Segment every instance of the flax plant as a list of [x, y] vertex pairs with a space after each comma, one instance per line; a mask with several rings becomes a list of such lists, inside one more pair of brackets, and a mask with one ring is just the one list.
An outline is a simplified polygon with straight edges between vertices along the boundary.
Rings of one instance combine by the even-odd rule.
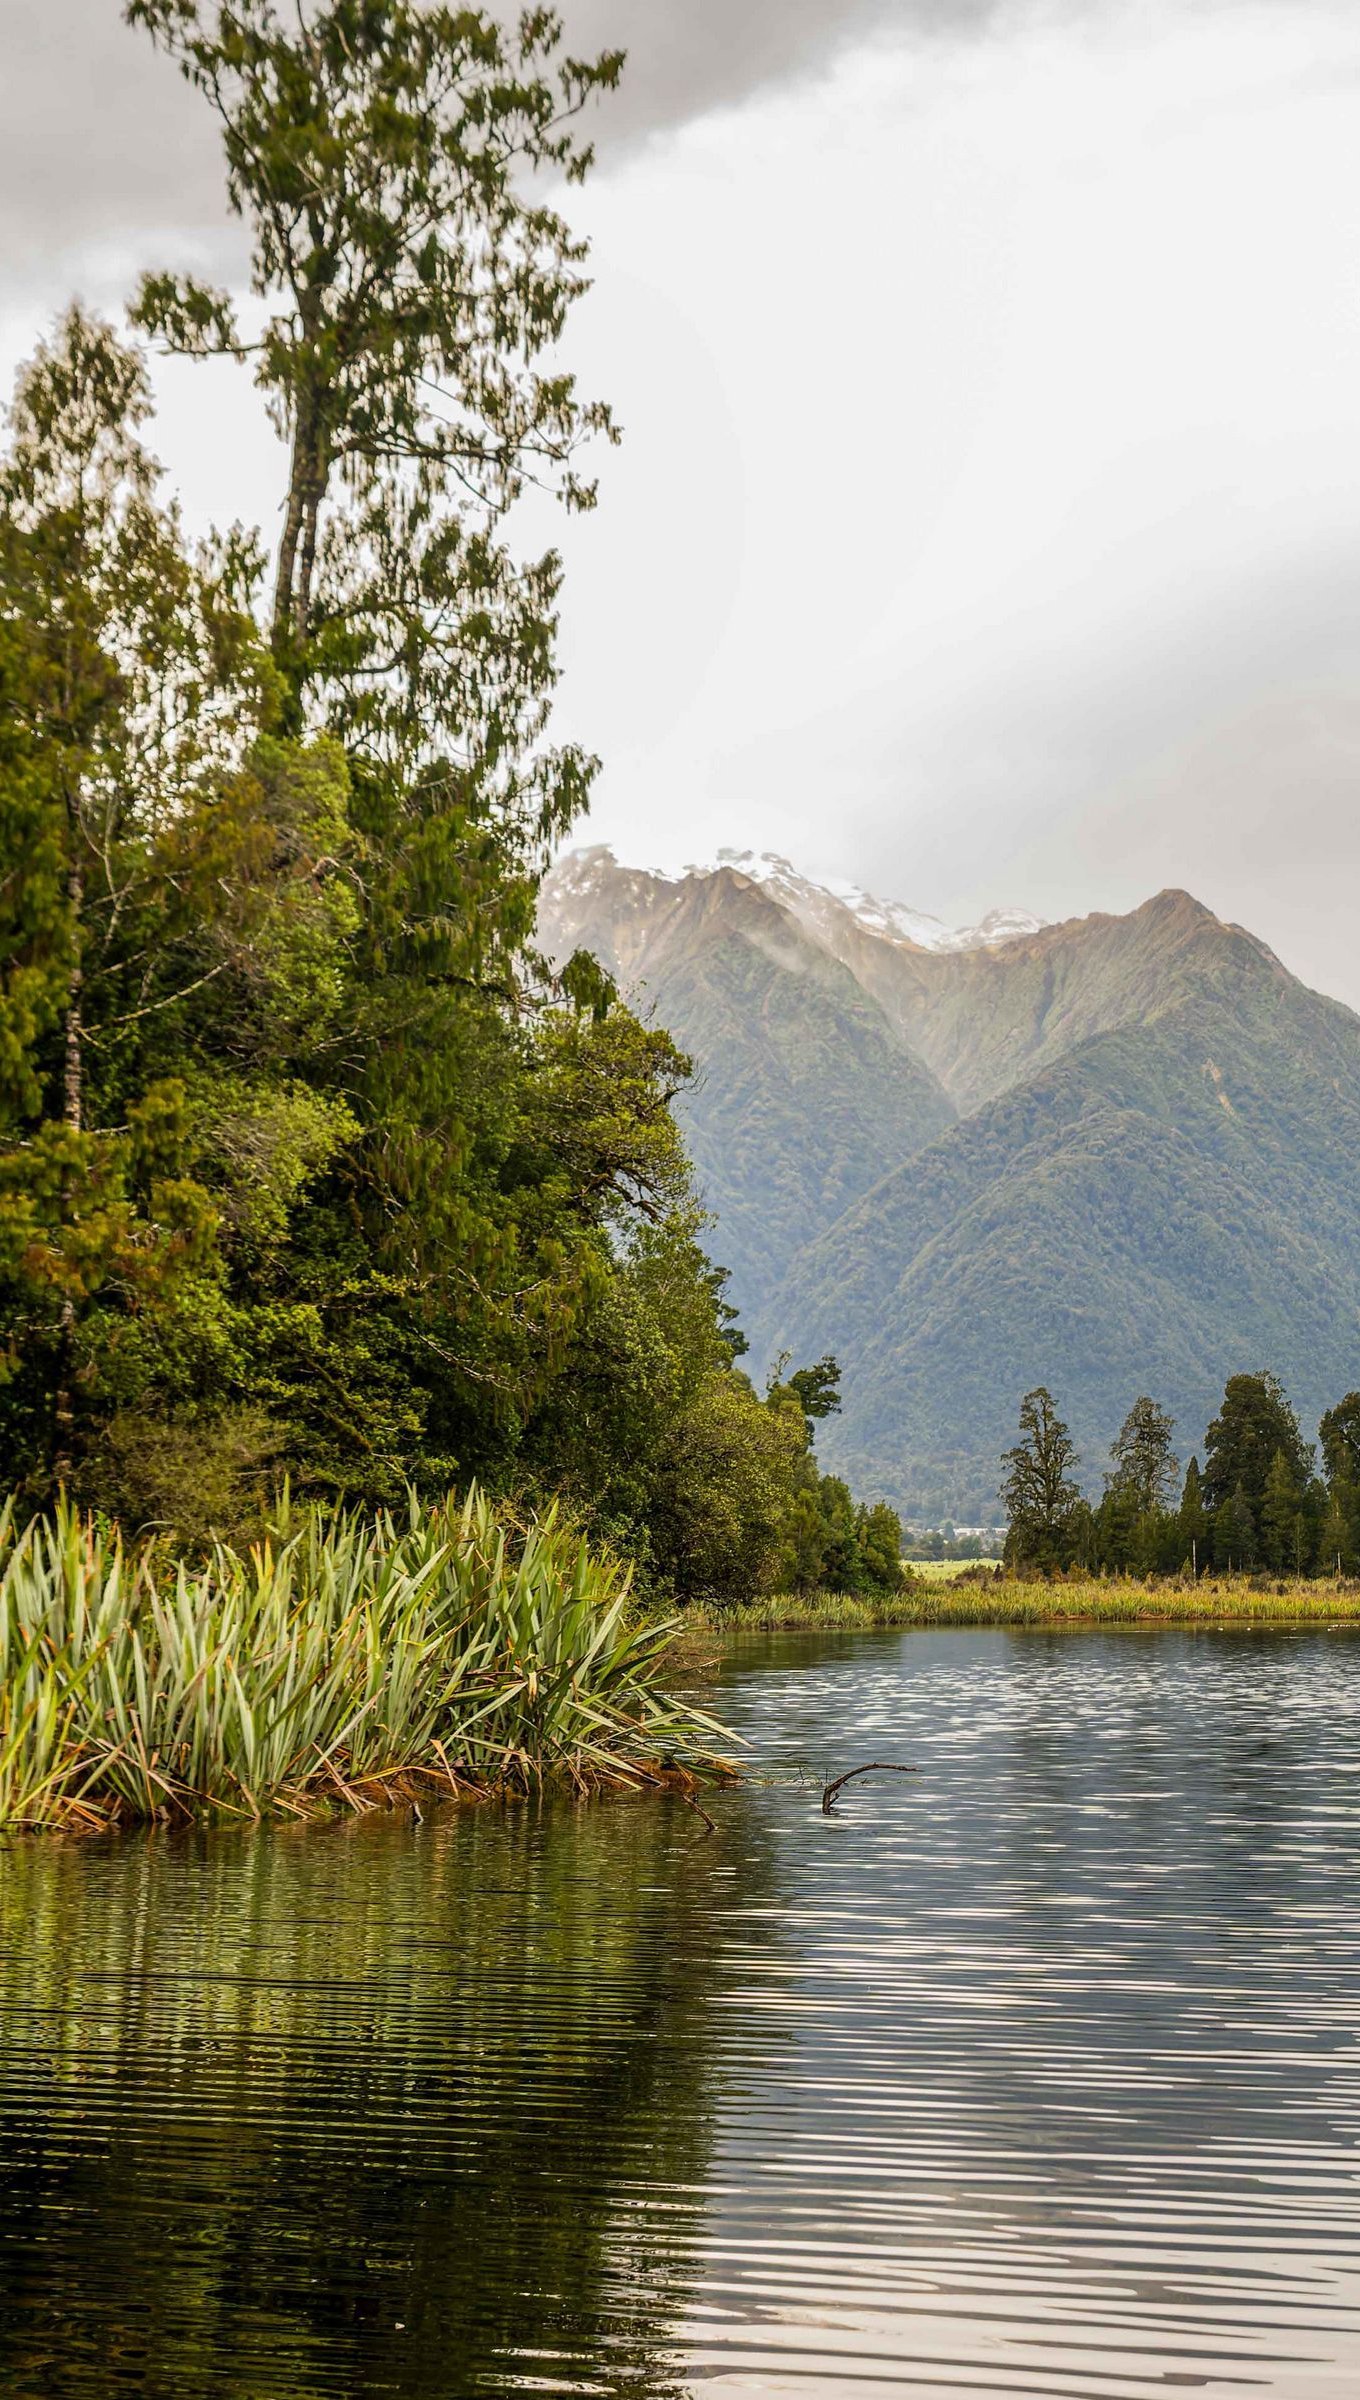
[[0, 1512], [0, 1827], [85, 1829], [213, 1811], [308, 1814], [330, 1802], [362, 1808], [438, 1786], [454, 1791], [526, 1790], [559, 1780], [582, 1792], [606, 1785], [697, 1779], [711, 1770], [719, 1726], [668, 1695], [662, 1683], [675, 1627], [637, 1619], [627, 1569], [597, 1552], [553, 1509], [522, 1527], [508, 1526], [476, 1491], [463, 1502], [427, 1508], [413, 1498], [403, 1516], [281, 1511], [269, 1537], [244, 1554], [219, 1543], [203, 1565], [163, 1561], [150, 1545], [128, 1550], [116, 1531], [65, 1506], [20, 1530], [12, 1505]]

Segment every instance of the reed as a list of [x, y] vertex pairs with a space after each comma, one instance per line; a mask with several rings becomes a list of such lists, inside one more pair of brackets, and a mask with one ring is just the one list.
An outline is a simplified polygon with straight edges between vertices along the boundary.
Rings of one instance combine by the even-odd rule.
[[520, 1528], [508, 1527], [481, 1493], [429, 1508], [412, 1499], [405, 1514], [283, 1513], [268, 1539], [244, 1554], [220, 1544], [202, 1566], [163, 1560], [152, 1544], [126, 1548], [118, 1533], [64, 1506], [21, 1529], [12, 1503], [0, 1511], [0, 1828], [84, 1830], [219, 1811], [250, 1817], [417, 1800], [421, 1790], [526, 1792], [557, 1780], [581, 1792], [609, 1785], [696, 1781], [713, 1772], [721, 1727], [664, 1688], [674, 1624], [638, 1619], [627, 1568], [595, 1552], [554, 1509]]

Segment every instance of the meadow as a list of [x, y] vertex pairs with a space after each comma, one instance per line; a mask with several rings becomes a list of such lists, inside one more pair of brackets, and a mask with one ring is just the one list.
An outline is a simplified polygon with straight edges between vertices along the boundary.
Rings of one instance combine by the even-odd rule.
[[1027, 1581], [988, 1573], [985, 1579], [965, 1579], [965, 1570], [950, 1561], [918, 1566], [900, 1594], [867, 1599], [852, 1595], [814, 1594], [763, 1598], [731, 1606], [697, 1608], [686, 1612], [686, 1629], [721, 1634], [783, 1630], [867, 1630], [897, 1626], [1085, 1626], [1105, 1624], [1189, 1626], [1272, 1625], [1326, 1627], [1360, 1623], [1360, 1582], [1287, 1581], [1220, 1577], [1191, 1581], [1084, 1578]]

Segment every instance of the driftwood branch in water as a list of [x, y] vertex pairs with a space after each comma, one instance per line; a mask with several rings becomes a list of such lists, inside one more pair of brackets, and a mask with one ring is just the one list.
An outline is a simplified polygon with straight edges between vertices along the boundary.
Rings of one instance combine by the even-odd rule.
[[832, 1813], [836, 1796], [846, 1783], [858, 1776], [876, 1772], [889, 1772], [912, 1774], [919, 1772], [918, 1768], [887, 1762], [872, 1762], [850, 1770], [833, 1781], [824, 1785], [822, 1796], [822, 1814], [827, 1815]]
[[710, 1834], [717, 1833], [717, 1825], [691, 1792], [681, 1791], [678, 1795], [687, 1807], [699, 1816]]

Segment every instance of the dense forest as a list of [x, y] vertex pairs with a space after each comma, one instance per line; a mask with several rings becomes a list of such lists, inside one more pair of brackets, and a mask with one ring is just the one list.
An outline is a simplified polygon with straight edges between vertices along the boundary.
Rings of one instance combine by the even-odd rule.
[[[837, 1404], [834, 1362], [752, 1385], [673, 1112], [691, 1067], [667, 1033], [632, 1014], [587, 952], [550, 969], [534, 944], [539, 885], [555, 846], [587, 807], [596, 761], [551, 739], [561, 559], [516, 547], [519, 501], [547, 490], [571, 511], [595, 504], [591, 453], [615, 438], [608, 408], [582, 396], [553, 356], [586, 267], [556, 198], [589, 172], [586, 113], [618, 80], [621, 58], [572, 59], [549, 10], [530, 10], [508, 31], [479, 9], [337, 0], [302, 19], [265, 1], [130, 0], [126, 16], [204, 96], [204, 140], [221, 132], [229, 199], [250, 246], [250, 300], [162, 271], [141, 282], [128, 335], [72, 307], [19, 377], [0, 479], [0, 1456], [26, 1507], [68, 1490], [82, 1505], [189, 1542], [249, 1531], [278, 1489], [366, 1506], [473, 1482], [526, 1502], [557, 1495], [661, 1589], [685, 1594], [824, 1582], [862, 1589], [898, 1578], [897, 1521], [817, 1470], [813, 1430]], [[241, 410], [267, 405], [280, 441], [280, 531], [274, 550], [242, 527], [192, 542], [155, 459], [150, 353], [237, 364]]]
[[1135, 1401], [1115, 1441], [1099, 1504], [1092, 1506], [1077, 1483], [1077, 1449], [1047, 1387], [1031, 1390], [1021, 1403], [1018, 1443], [1007, 1455], [1002, 1501], [1008, 1513], [1007, 1563], [1021, 1573], [1068, 1571], [1155, 1574], [1256, 1572], [1289, 1577], [1360, 1574], [1360, 1392], [1350, 1392], [1321, 1418], [1318, 1451], [1307, 1443], [1278, 1377], [1260, 1372], [1232, 1375], [1204, 1439], [1203, 1461], [1192, 1455], [1182, 1477], [1171, 1416], [1148, 1395]]

